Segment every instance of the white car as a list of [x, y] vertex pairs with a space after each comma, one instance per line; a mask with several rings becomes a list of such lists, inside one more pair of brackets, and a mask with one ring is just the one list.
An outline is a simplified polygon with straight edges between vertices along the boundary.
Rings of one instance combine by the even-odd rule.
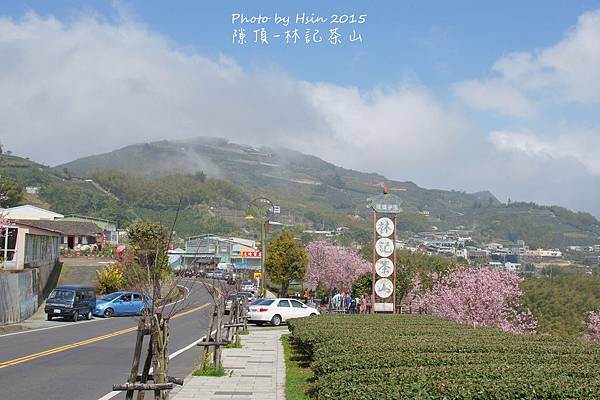
[[250, 306], [248, 314], [248, 321], [259, 325], [268, 322], [275, 326], [279, 326], [281, 323], [293, 318], [319, 315], [319, 311], [315, 308], [309, 307], [297, 300], [284, 298], [277, 298], [275, 299], [265, 299]]

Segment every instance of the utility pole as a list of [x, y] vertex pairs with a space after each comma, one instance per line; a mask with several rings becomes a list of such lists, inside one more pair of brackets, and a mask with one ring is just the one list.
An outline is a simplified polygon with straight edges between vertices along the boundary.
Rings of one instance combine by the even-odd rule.
[[270, 219], [270, 214], [273, 210], [274, 205], [272, 201], [264, 197], [257, 197], [250, 202], [248, 207], [247, 214], [245, 218], [247, 220], [252, 220], [258, 217], [260, 222], [261, 236], [261, 272], [259, 292], [259, 296], [264, 298], [266, 291], [266, 287], [265, 283], [266, 279], [266, 272], [265, 268], [266, 258], [266, 247], [267, 225]]

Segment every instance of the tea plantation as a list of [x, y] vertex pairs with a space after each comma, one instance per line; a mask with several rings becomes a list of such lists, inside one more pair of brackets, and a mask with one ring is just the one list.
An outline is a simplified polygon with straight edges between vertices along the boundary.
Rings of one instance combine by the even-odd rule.
[[600, 399], [600, 346], [593, 346], [580, 342], [539, 335], [515, 335], [490, 328], [473, 328], [437, 318], [425, 316], [343, 315], [296, 319], [288, 322], [294, 344], [310, 361], [316, 379], [311, 395], [319, 399], [531, 399]]

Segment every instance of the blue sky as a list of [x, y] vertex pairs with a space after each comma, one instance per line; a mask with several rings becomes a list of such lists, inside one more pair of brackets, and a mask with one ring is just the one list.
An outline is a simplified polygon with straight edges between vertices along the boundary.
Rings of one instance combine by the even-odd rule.
[[[556, 0], [518, 1], [424, 1], [372, 0], [238, 1], [122, 1], [118, 2], [98, 1], [55, 0], [50, 2], [42, 1], [13, 2], [0, 6], [1, 13], [18, 18], [30, 9], [41, 15], [52, 15], [64, 20], [77, 17], [80, 12], [95, 12], [110, 19], [119, 18], [119, 11], [124, 11], [153, 30], [169, 37], [184, 46], [189, 46], [206, 55], [216, 56], [222, 53], [233, 56], [242, 65], [248, 68], [260, 68], [269, 63], [277, 64], [295, 76], [304, 79], [356, 85], [364, 89], [379, 85], [389, 85], [410, 77], [421, 80], [431, 87], [444, 91], [447, 85], [455, 81], [488, 74], [490, 65], [499, 57], [510, 52], [546, 47], [559, 40], [563, 34], [584, 11], [600, 7], [600, 1], [581, 0], [563, 1]], [[231, 45], [231, 14], [237, 12], [253, 15], [294, 14], [298, 12], [313, 12], [326, 16], [333, 13], [368, 14], [367, 23], [360, 29], [364, 34], [364, 46], [342, 46], [338, 49], [322, 46], [247, 46]]]
[[[600, 214], [600, 1], [357, 1], [353, 0], [257, 1], [57, 1], [3, 2], [0, 6], [0, 89], [5, 95], [0, 101], [1, 141], [17, 153], [52, 164], [142, 141], [185, 138], [202, 135], [223, 136], [242, 143], [288, 147], [314, 154], [342, 166], [381, 174], [400, 180], [412, 180], [421, 186], [472, 191], [490, 189], [500, 198], [563, 205]], [[271, 16], [275, 14], [295, 16], [298, 12], [329, 17], [333, 14], [367, 14], [366, 22], [355, 27], [363, 37], [363, 44], [349, 43], [344, 35], [342, 45], [287, 45], [272, 38], [270, 45], [232, 43], [231, 13]], [[244, 25], [248, 31], [264, 26], [271, 34], [286, 30], [270, 23], [256, 27]], [[339, 26], [345, 36], [352, 28]], [[324, 33], [330, 25], [317, 26]], [[86, 138], [96, 138], [92, 147]]]

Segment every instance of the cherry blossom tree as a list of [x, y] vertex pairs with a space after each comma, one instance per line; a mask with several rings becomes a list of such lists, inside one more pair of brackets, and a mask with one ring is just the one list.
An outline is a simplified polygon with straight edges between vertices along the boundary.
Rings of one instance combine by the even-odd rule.
[[439, 278], [438, 282], [420, 297], [415, 296], [417, 303], [425, 307], [430, 314], [474, 326], [492, 326], [508, 332], [519, 333], [535, 332], [537, 328], [537, 323], [528, 310], [523, 312], [519, 311], [520, 306], [519, 299], [522, 294], [519, 284], [523, 279], [512, 273], [480, 267], [473, 269], [461, 268]]
[[587, 333], [582, 337], [587, 341], [594, 344], [600, 344], [600, 311], [590, 312], [590, 313], [586, 322]]
[[334, 288], [343, 289], [350, 289], [353, 283], [358, 277], [366, 272], [371, 271], [371, 264], [362, 258], [357, 251], [352, 248], [337, 245], [325, 240], [320, 240], [309, 243], [306, 247], [309, 257], [309, 264], [307, 272], [305, 276], [305, 281], [314, 284], [321, 282], [324, 287], [329, 290]]
[[8, 223], [8, 221], [6, 218], [6, 213], [2, 208], [4, 205], [7, 200], [8, 202], [8, 198], [1, 190], [0, 192], [0, 234], [4, 234], [4, 230]]

